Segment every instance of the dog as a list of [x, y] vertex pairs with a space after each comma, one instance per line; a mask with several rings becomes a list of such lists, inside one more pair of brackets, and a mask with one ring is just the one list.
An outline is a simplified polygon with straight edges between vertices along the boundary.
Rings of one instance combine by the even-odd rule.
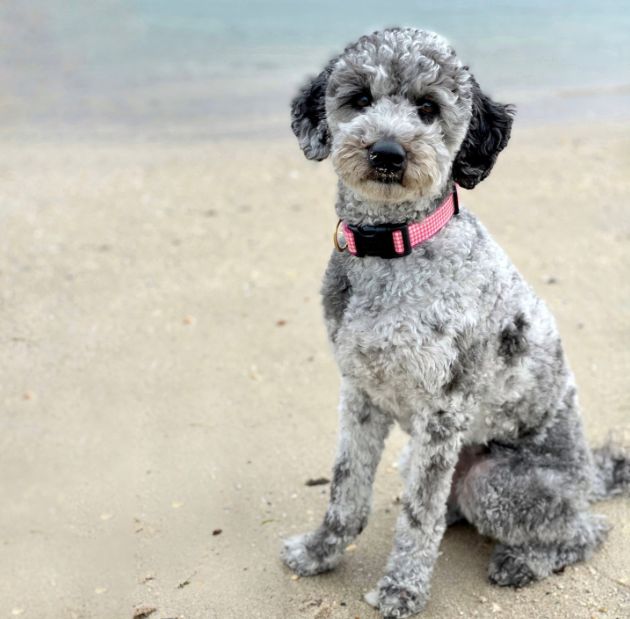
[[591, 514], [588, 504], [629, 490], [630, 462], [626, 452], [610, 444], [591, 452], [584, 436], [574, 381], [552, 315], [475, 216], [457, 203], [457, 185], [470, 190], [487, 177], [509, 140], [515, 108], [490, 100], [444, 38], [427, 31], [394, 28], [364, 36], [331, 61], [292, 103], [292, 128], [307, 159], [321, 160], [330, 156], [340, 182], [336, 208], [347, 244], [337, 237], [322, 289], [326, 328], [342, 378], [339, 411], [339, 437], [327, 513], [318, 530], [285, 540], [282, 556], [286, 564], [302, 577], [330, 570], [340, 562], [344, 549], [366, 526], [371, 508], [373, 480], [389, 430], [396, 421], [411, 436], [400, 467], [406, 485], [393, 548], [383, 577], [365, 598], [386, 617], [403, 618], [421, 612], [429, 599], [431, 575], [446, 526], [464, 520], [498, 541], [487, 569], [491, 583], [518, 588], [587, 558], [602, 544], [609, 528], [603, 516]]

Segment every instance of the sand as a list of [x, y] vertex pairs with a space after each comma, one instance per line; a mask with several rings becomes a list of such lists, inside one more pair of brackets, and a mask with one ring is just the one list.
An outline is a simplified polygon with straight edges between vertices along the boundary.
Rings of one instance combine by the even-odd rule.
[[[329, 476], [335, 447], [338, 375], [326, 342], [318, 289], [333, 244], [335, 180], [330, 164], [307, 163], [293, 141], [228, 141], [189, 145], [7, 144], [0, 154], [1, 399], [0, 472], [4, 498], [0, 515], [0, 613], [2, 617], [85, 619], [131, 618], [140, 604], [152, 619], [373, 618], [378, 614], [361, 600], [378, 579], [388, 555], [399, 506], [392, 502], [402, 487], [393, 465], [406, 439], [398, 430], [391, 436], [376, 481], [373, 520], [335, 572], [297, 581], [278, 559], [282, 537], [314, 527], [324, 514], [329, 486], [305, 486], [307, 479]], [[462, 199], [486, 225], [555, 314], [578, 383], [586, 431], [593, 444], [603, 440], [609, 428], [628, 428], [630, 357], [630, 125], [518, 129], [490, 178]], [[494, 544], [465, 525], [447, 531], [434, 575], [432, 600], [422, 617], [448, 619], [459, 617], [548, 618], [630, 617], [630, 500], [619, 498], [594, 507], [614, 524], [608, 544], [590, 561], [517, 592], [489, 586], [485, 569]]]

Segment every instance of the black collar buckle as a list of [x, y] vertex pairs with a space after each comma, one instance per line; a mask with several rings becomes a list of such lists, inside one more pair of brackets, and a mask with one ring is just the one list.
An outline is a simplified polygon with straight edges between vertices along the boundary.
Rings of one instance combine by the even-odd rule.
[[[399, 258], [408, 255], [412, 253], [412, 247], [410, 242], [408, 224], [404, 223], [402, 224], [384, 224], [376, 226], [358, 226], [349, 224], [347, 227], [353, 234], [356, 247], [356, 257], [375, 256], [387, 259]], [[404, 253], [397, 253], [394, 244], [394, 231], [400, 231], [402, 238], [404, 249]]]
[[453, 216], [454, 216], [458, 215], [460, 211], [459, 204], [458, 194], [457, 189], [457, 185], [454, 191], [453, 190], [453, 194], [454, 211]]

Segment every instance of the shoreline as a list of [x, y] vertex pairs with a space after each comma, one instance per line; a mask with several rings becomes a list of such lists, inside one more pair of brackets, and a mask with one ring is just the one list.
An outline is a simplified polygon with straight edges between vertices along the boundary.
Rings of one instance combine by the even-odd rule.
[[[31, 102], [8, 96], [0, 110], [0, 139], [12, 141], [95, 142], [138, 142], [197, 143], [210, 140], [260, 138], [282, 139], [290, 136], [290, 110], [291, 100], [308, 78], [317, 72], [307, 70], [306, 65], [301, 69], [292, 67], [290, 71], [264, 73], [251, 79], [247, 76], [173, 80], [151, 87], [123, 88], [120, 94], [108, 99], [105, 93], [89, 92], [83, 93], [80, 106], [64, 98], [51, 103], [46, 110], [38, 109], [47, 104], [46, 95], [34, 108]], [[596, 84], [580, 84], [563, 88], [483, 89], [496, 101], [517, 105], [516, 126], [527, 127], [622, 123], [630, 123], [630, 82]]]
[[[0, 139], [7, 144], [31, 144], [44, 143], [95, 145], [160, 144], [178, 146], [195, 146], [218, 141], [257, 141], [268, 139], [276, 142], [294, 139], [290, 127], [290, 105], [287, 101], [286, 109], [277, 111], [273, 114], [251, 118], [225, 116], [208, 117], [205, 123], [164, 123], [160, 125], [139, 125], [91, 123], [50, 126], [50, 125], [8, 128], [0, 125]], [[630, 86], [626, 94], [625, 87], [622, 93], [589, 97], [575, 94], [570, 96], [557, 96], [552, 99], [541, 98], [513, 104], [518, 108], [513, 131], [527, 131], [543, 128], [563, 130], [572, 127], [603, 127], [630, 124]], [[585, 100], [591, 101], [596, 99], [600, 105], [598, 112], [585, 112]], [[513, 102], [510, 98], [496, 97], [497, 102]]]

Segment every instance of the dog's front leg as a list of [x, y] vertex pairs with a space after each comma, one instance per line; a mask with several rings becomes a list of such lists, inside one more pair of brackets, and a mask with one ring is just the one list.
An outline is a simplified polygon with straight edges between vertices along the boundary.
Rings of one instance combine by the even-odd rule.
[[334, 466], [329, 506], [323, 522], [317, 530], [312, 533], [294, 536], [286, 541], [281, 557], [291, 569], [303, 576], [312, 575], [332, 569], [340, 562], [345, 547], [365, 528], [371, 510], [372, 488], [375, 474], [392, 421], [391, 417], [372, 404], [365, 394], [353, 386], [347, 379], [342, 384], [339, 413], [340, 425], [337, 452]]
[[451, 481], [460, 451], [462, 431], [465, 420], [464, 416], [437, 411], [428, 421], [414, 421], [410, 445], [410, 458], [407, 473], [402, 511], [398, 520], [394, 547], [389, 559], [385, 575], [378, 584], [378, 590], [368, 594], [365, 601], [377, 606], [386, 618], [398, 618], [409, 617], [423, 610], [429, 598], [430, 580], [440, 542], [446, 527], [445, 516]]

